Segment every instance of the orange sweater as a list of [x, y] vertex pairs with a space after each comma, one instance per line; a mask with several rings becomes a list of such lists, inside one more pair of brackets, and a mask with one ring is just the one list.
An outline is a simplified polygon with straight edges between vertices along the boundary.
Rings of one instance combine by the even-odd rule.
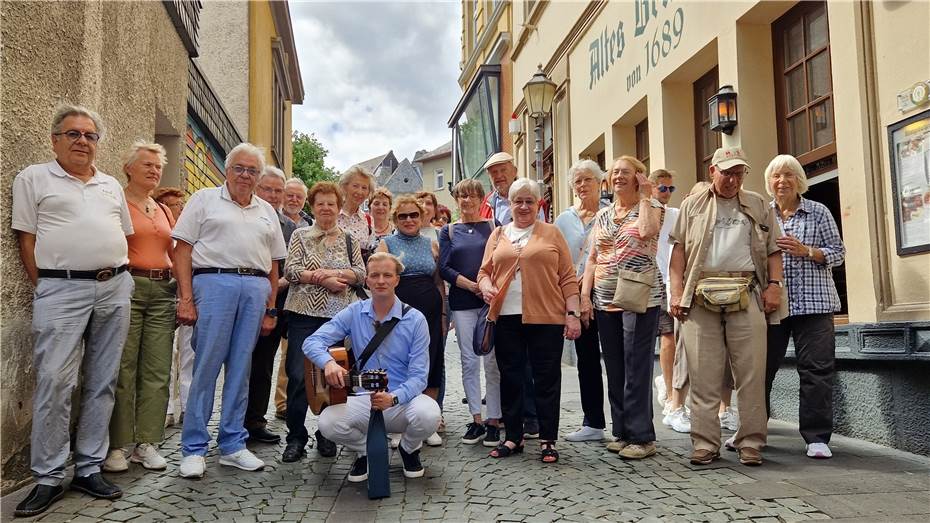
[[500, 291], [488, 315], [491, 320], [496, 320], [509, 285], [518, 265], [522, 275], [522, 322], [528, 324], [565, 324], [566, 299], [579, 294], [579, 287], [569, 248], [559, 229], [554, 225], [537, 221], [527, 244], [519, 255], [500, 227], [493, 231], [487, 243], [481, 267], [478, 274], [478, 282], [488, 278]]

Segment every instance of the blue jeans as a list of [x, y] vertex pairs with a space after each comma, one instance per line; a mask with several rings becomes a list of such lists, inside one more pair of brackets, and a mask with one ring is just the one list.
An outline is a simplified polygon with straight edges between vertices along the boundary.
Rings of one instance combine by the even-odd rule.
[[192, 381], [185, 413], [182, 434], [182, 455], [206, 455], [211, 437], [207, 427], [213, 411], [216, 383], [220, 370], [225, 366], [221, 416], [217, 440], [221, 454], [230, 454], [244, 449], [248, 433], [244, 427], [252, 353], [259, 335], [264, 312], [270, 293], [270, 283], [267, 278], [229, 274], [201, 274], [193, 278], [194, 300], [198, 315], [191, 342], [195, 355]]
[[323, 325], [328, 322], [330, 318], [316, 317], [290, 312], [288, 328], [288, 349], [286, 353], [285, 368], [287, 376], [287, 397], [286, 420], [288, 431], [286, 441], [288, 445], [295, 444], [302, 448], [307, 444], [309, 436], [305, 423], [308, 407], [305, 384], [305, 355], [302, 347], [305, 340]]

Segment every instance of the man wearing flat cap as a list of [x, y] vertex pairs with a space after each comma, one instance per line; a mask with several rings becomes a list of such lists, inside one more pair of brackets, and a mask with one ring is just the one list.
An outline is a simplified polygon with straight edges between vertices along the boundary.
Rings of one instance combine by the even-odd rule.
[[674, 244], [670, 266], [670, 313], [680, 321], [687, 358], [691, 387], [692, 429], [692, 464], [709, 464], [720, 456], [720, 424], [717, 417], [726, 362], [731, 364], [742, 423], [732, 440], [743, 465], [760, 465], [767, 435], [767, 417], [765, 401], [766, 341], [766, 314], [770, 321], [777, 321], [782, 297], [782, 254], [775, 241], [781, 234], [774, 212], [761, 195], [742, 189], [742, 182], [750, 168], [740, 147], [717, 148], [710, 166], [711, 185], [690, 195], [682, 204], [678, 220], [670, 234], [670, 241]]

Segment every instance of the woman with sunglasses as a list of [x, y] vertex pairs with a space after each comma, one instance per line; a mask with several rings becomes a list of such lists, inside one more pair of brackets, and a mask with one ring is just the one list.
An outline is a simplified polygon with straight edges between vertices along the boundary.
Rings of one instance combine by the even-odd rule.
[[[426, 212], [423, 205], [415, 198], [410, 196], [402, 196], [397, 199], [392, 215], [396, 232], [382, 240], [377, 248], [377, 252], [388, 252], [398, 257], [404, 263], [404, 270], [400, 275], [400, 282], [395, 291], [400, 300], [418, 310], [426, 317], [430, 334], [429, 356], [430, 362], [425, 394], [432, 398], [437, 399], [443, 375], [444, 363], [442, 341], [442, 320], [444, 285], [439, 277], [437, 261], [439, 254], [438, 242], [420, 234]], [[438, 436], [434, 434], [426, 443], [433, 445], [441, 444], [441, 439], [436, 443]]]

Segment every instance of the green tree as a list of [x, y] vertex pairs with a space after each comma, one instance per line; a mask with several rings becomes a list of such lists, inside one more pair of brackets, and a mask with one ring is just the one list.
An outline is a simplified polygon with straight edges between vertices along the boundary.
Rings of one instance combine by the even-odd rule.
[[316, 181], [335, 181], [338, 177], [336, 170], [325, 165], [325, 161], [328, 151], [312, 133], [310, 134], [294, 131], [292, 136], [293, 146], [293, 175], [303, 180], [309, 189]]

